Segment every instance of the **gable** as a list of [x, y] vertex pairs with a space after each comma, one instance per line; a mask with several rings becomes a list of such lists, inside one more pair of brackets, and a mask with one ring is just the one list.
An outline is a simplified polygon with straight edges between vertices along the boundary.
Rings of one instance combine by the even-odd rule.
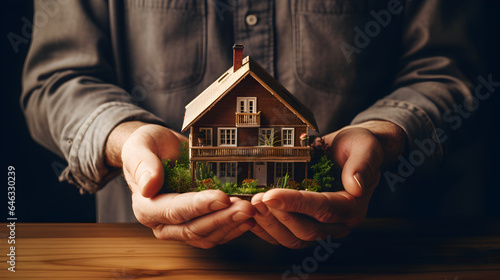
[[[293, 123], [291, 116], [288, 111], [293, 112], [302, 122], [318, 132], [317, 125], [312, 112], [308, 109], [294, 96], [289, 92], [278, 82], [261, 66], [250, 57], [246, 57], [243, 61], [243, 65], [237, 71], [233, 72], [233, 67], [226, 72], [186, 106], [186, 111], [183, 124], [182, 131], [184, 131], [192, 125], [198, 122], [205, 114], [209, 112], [234, 88], [240, 85], [240, 82], [250, 76], [264, 88], [270, 94], [281, 103], [272, 108], [273, 116], [268, 116], [269, 122], [275, 123], [281, 121], [286, 125]], [[219, 121], [222, 118], [212, 115], [211, 119]], [[228, 122], [229, 116], [226, 116], [224, 122]], [[283, 106], [289, 110], [284, 109], [280, 110]], [[221, 108], [230, 106], [227, 104]]]
[[264, 87], [253, 77], [249, 75], [244, 78], [225, 95], [196, 122], [196, 126], [235, 126], [235, 115], [238, 97], [256, 97], [257, 101], [257, 112], [261, 111], [261, 127], [272, 126], [285, 126], [306, 125], [302, 120]]

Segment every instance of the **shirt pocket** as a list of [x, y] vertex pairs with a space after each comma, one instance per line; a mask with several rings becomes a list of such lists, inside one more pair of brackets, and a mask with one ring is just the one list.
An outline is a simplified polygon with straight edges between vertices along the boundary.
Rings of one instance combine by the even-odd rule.
[[[370, 12], [387, 8], [387, 1], [357, 0], [292, 0], [293, 34], [294, 38], [293, 48], [295, 67], [295, 74], [297, 79], [308, 86], [327, 92], [337, 92], [353, 84], [364, 51], [355, 45], [354, 41], [356, 34], [355, 27], [364, 30], [365, 26], [372, 18]], [[346, 44], [357, 48], [361, 52], [348, 54], [351, 50]]]
[[127, 50], [128, 59], [127, 63], [132, 81], [131, 87], [140, 87], [153, 92], [162, 92], [179, 90], [193, 86], [201, 81], [205, 72], [206, 54], [206, 9], [205, 0], [174, 1], [170, 0], [126, 0], [125, 5], [124, 21], [125, 25], [125, 42]]

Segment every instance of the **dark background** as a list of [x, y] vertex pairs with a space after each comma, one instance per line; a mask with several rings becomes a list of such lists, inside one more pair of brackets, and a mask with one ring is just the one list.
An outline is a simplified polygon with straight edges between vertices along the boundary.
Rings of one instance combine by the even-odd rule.
[[[7, 166], [14, 166], [16, 170], [16, 214], [18, 221], [33, 222], [95, 222], [95, 207], [94, 196], [88, 194], [81, 195], [76, 187], [58, 181], [58, 175], [63, 167], [67, 165], [64, 159], [59, 158], [33, 141], [29, 135], [19, 103], [19, 99], [21, 91], [21, 76], [25, 57], [29, 48], [29, 43], [22, 43], [18, 45], [18, 52], [16, 53], [8, 38], [8, 34], [12, 32], [24, 38], [23, 32], [30, 35], [32, 31], [30, 24], [26, 24], [26, 18], [32, 25], [33, 21], [33, 2], [26, 0], [0, 1], [1, 23], [1, 47], [0, 51], [1, 75], [1, 145], [1, 176], [3, 182], [7, 182]], [[7, 188], [5, 183], [4, 187], [0, 188], [1, 205], [0, 216], [4, 217], [7, 212], [7, 205], [5, 200], [7, 193]]]
[[[18, 44], [18, 53], [8, 40], [8, 34], [15, 34], [25, 39], [29, 39], [33, 14], [33, 2], [25, 0], [0, 1], [1, 37], [0, 59], [1, 119], [1, 176], [7, 177], [7, 166], [16, 167], [16, 216], [20, 222], [95, 222], [95, 207], [94, 196], [87, 194], [81, 196], [76, 187], [65, 183], [60, 183], [57, 178], [60, 171], [66, 165], [65, 161], [47, 151], [32, 140], [27, 129], [19, 104], [19, 98], [21, 90], [21, 76], [24, 60], [29, 47], [29, 42]], [[500, 215], [500, 116], [499, 87], [495, 96], [481, 103], [476, 116], [470, 120], [472, 128], [462, 132], [460, 145], [442, 165], [428, 175], [416, 174], [403, 185], [398, 185], [393, 193], [383, 182], [374, 194], [368, 216], [403, 217], [466, 217], [481, 218]], [[500, 62], [500, 32], [499, 11], [500, 1], [476, 1], [483, 6], [483, 15], [479, 20], [471, 23], [482, 56], [477, 62], [484, 65], [484, 71], [476, 75], [486, 77], [493, 72], [493, 80], [500, 81], [500, 73], [498, 69]], [[5, 179], [4, 187], [0, 188], [1, 218], [7, 214], [6, 203], [7, 187]]]

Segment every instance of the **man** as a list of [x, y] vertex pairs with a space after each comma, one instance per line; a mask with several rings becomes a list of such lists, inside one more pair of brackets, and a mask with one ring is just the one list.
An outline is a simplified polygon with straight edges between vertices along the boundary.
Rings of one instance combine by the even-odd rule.
[[[437, 1], [316, 1], [306, 0], [284, 1], [182, 1], [97, 0], [93, 1], [35, 1], [35, 13], [47, 9], [53, 11], [46, 21], [35, 23], [32, 45], [26, 61], [21, 101], [31, 133], [38, 142], [67, 160], [69, 166], [60, 177], [89, 192], [97, 192], [98, 222], [137, 220], [152, 229], [158, 238], [180, 240], [197, 247], [208, 248], [229, 241], [250, 230], [268, 242], [300, 249], [318, 238], [344, 236], [364, 218], [370, 198], [381, 176], [381, 168], [389, 166], [405, 151], [414, 150], [416, 140], [432, 140], [436, 144], [425, 164], [438, 164], [450, 142], [440, 143], [438, 127], [446, 133], [452, 130], [443, 115], [456, 104], [471, 100], [471, 84], [465, 70], [473, 53], [467, 41], [465, 21], [458, 18], [461, 10], [450, 7], [457, 4]], [[249, 54], [314, 112], [326, 143], [332, 147], [332, 157], [342, 169], [341, 179], [346, 191], [327, 193], [313, 193], [288, 190], [274, 190], [254, 196], [251, 203], [230, 197], [218, 191], [178, 194], [157, 194], [163, 182], [163, 171], [160, 159], [175, 159], [179, 152], [179, 143], [187, 139], [179, 133], [185, 105], [231, 66], [231, 45], [241, 43]], [[122, 169], [127, 185], [120, 176], [113, 180]]]

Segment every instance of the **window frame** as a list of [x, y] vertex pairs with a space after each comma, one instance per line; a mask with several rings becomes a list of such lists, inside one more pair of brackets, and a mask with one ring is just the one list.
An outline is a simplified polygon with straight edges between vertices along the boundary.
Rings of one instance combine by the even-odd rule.
[[[238, 142], [237, 135], [238, 133], [237, 128], [233, 127], [219, 127], [218, 130], [217, 146], [224, 147], [237, 147]], [[235, 143], [233, 144], [221, 144], [221, 131], [224, 130], [233, 130], [235, 131], [234, 136], [235, 134]], [[227, 135], [228, 134], [224, 135], [227, 136]]]
[[[206, 131], [210, 131], [210, 138], [206, 137], [204, 142], [204, 146], [211, 147], [213, 146], [213, 128], [209, 127], [200, 127], [199, 130], [199, 132], [205, 131], [205, 135], [207, 136], [207, 135]], [[207, 139], [211, 140], [210, 141], [210, 144], [207, 144]]]
[[[218, 178], [222, 181], [226, 181], [235, 182], [237, 181], [238, 171], [238, 162], [234, 161], [226, 161], [222, 162], [217, 162], [217, 171], [216, 173]], [[222, 176], [222, 172], [220, 172], [224, 169], [224, 175], [227, 175], [227, 168], [229, 165], [229, 164], [233, 165], [234, 163], [234, 177], [232, 176]], [[223, 165], [224, 167], [223, 169], [222, 167]], [[233, 172], [232, 170], [231, 173]]]
[[[294, 147], [295, 143], [294, 144], [295, 133], [295, 129], [293, 128], [282, 128], [281, 133], [281, 142], [283, 147]], [[291, 131], [291, 140], [290, 138], [291, 144], [287, 144], [285, 145], [284, 131]]]

